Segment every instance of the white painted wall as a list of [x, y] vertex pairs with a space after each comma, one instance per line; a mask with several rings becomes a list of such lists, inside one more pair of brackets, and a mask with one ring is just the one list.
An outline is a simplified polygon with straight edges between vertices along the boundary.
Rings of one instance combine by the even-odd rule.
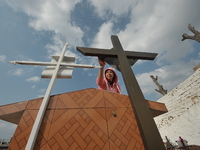
[[193, 145], [200, 145], [200, 68], [199, 68], [187, 79], [166, 95], [159, 99], [157, 102], [165, 103], [166, 106], [169, 112], [154, 118], [158, 128], [161, 135], [165, 142], [165, 135], [169, 138], [171, 142], [176, 144], [176, 139], [177, 141], [179, 136], [180, 136], [188, 141], [188, 144]]

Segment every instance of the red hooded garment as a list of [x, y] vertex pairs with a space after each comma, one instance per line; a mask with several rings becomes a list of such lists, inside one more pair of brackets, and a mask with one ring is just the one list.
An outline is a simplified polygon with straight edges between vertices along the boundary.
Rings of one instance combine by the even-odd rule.
[[[105, 78], [101, 79], [97, 77], [96, 82], [98, 86], [98, 90], [99, 89], [105, 90], [117, 93], [121, 93], [120, 85], [118, 83], [118, 77], [115, 71], [111, 68], [107, 68], [104, 72], [104, 77]], [[112, 87], [110, 85], [105, 76], [105, 74], [107, 70], [112, 70], [114, 74], [113, 84]]]

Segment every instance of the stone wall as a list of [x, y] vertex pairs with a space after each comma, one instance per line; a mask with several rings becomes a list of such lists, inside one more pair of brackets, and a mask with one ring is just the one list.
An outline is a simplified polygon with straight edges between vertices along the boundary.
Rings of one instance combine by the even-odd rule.
[[169, 112], [154, 118], [161, 135], [163, 139], [164, 142], [165, 140], [165, 135], [169, 138], [171, 142], [176, 144], [176, 139], [177, 141], [179, 136], [180, 136], [188, 141], [188, 144], [200, 145], [200, 68], [199, 68], [195, 70], [195, 72], [191, 76], [166, 95], [159, 99], [157, 102], [165, 103], [166, 106]]

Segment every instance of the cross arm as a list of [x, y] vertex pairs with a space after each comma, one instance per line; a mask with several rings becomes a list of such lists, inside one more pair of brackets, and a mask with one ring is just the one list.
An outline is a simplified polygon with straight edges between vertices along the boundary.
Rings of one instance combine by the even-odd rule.
[[[107, 58], [105, 57], [117, 58], [117, 56], [116, 52], [112, 49], [108, 50], [110, 49], [102, 49], [94, 48], [80, 47], [76, 47], [79, 52], [86, 56], [96, 56], [100, 58]], [[154, 60], [157, 55], [157, 53], [140, 52], [132, 51], [124, 51], [126, 55], [127, 58], [130, 59], [137, 59], [150, 60]]]
[[117, 58], [117, 55], [110, 50], [108, 49], [101, 49], [95, 48], [81, 47], [76, 47], [78, 51], [84, 55], [85, 56], [95, 56], [99, 57], [103, 58], [102, 57], [104, 58], [109, 56], [110, 57]]
[[[9, 61], [9, 63], [17, 64], [26, 65], [31, 65], [46, 66], [56, 66], [57, 64], [57, 62], [43, 62], [29, 61]], [[60, 66], [70, 67], [85, 68], [101, 68], [101, 66], [91, 65], [78, 64], [70, 63], [60, 63]]]
[[125, 51], [127, 58], [139, 59], [146, 60], [154, 60], [158, 54], [156, 53], [141, 52], [129, 51]]

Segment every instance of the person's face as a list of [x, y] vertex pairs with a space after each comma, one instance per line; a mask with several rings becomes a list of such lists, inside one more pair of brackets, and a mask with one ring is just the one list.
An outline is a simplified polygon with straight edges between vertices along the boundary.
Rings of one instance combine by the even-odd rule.
[[112, 81], [114, 77], [114, 74], [112, 70], [107, 70], [105, 75], [107, 80]]

